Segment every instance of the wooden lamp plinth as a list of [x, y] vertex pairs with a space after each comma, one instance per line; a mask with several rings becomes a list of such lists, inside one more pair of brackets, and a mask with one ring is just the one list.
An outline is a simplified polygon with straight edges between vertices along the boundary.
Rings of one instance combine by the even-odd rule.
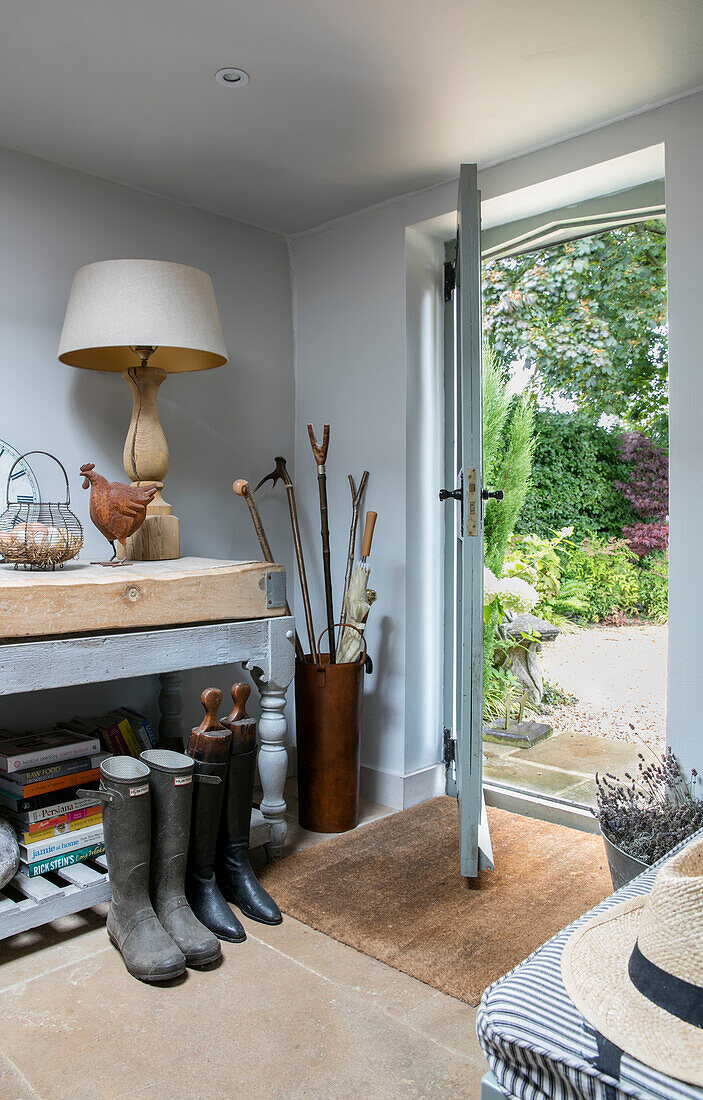
[[147, 508], [147, 516], [142, 525], [125, 543], [124, 556], [127, 560], [148, 561], [176, 559], [180, 557], [179, 519], [172, 514], [172, 507], [162, 498], [165, 477], [169, 468], [169, 454], [167, 442], [158, 416], [157, 393], [166, 376], [166, 371], [148, 364], [148, 357], [154, 349], [137, 347], [142, 362], [123, 371], [123, 376], [130, 386], [133, 400], [132, 417], [125, 444], [123, 456], [125, 470], [133, 485], [158, 484], [159, 491]]
[[148, 516], [135, 534], [126, 540], [124, 557], [128, 560], [137, 561], [153, 561], [179, 559], [180, 553], [179, 518], [172, 515]]

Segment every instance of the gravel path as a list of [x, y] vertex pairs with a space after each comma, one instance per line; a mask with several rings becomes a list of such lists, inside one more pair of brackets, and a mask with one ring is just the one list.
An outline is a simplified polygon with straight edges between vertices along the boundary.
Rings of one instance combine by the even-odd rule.
[[666, 731], [667, 649], [668, 629], [666, 625], [648, 624], [618, 627], [592, 626], [574, 634], [562, 634], [552, 643], [543, 645], [542, 660], [546, 681], [575, 696], [580, 701], [575, 705], [563, 705], [547, 708], [550, 721], [557, 732], [574, 732], [632, 742], [643, 739], [656, 751], [664, 751]]

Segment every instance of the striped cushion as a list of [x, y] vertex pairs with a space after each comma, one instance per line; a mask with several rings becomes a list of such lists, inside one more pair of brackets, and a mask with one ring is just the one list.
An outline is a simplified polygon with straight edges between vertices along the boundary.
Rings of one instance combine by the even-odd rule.
[[[477, 1015], [478, 1038], [500, 1087], [511, 1100], [618, 1100], [625, 1097], [645, 1100], [703, 1100], [703, 1090], [677, 1081], [646, 1066], [606, 1043], [582, 1017], [567, 995], [561, 977], [561, 955], [564, 945], [575, 928], [622, 901], [649, 893], [657, 870], [664, 859], [556, 936], [516, 968], [485, 991]], [[691, 842], [692, 838], [675, 848], [665, 860]], [[694, 836], [703, 837], [703, 829]]]

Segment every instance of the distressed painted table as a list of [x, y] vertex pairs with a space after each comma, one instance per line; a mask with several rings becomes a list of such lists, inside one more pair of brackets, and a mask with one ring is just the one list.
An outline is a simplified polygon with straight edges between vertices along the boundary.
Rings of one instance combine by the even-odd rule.
[[[112, 569], [76, 562], [55, 573], [22, 571], [0, 564], [0, 696], [154, 674], [161, 678], [159, 739], [183, 739], [181, 676], [183, 670], [240, 663], [251, 672], [261, 698], [259, 771], [264, 795], [259, 810], [252, 811], [252, 844], [264, 843], [270, 860], [281, 856], [286, 837], [286, 807], [283, 792], [287, 769], [285, 704], [287, 689], [294, 677], [294, 623], [285, 613], [285, 573], [282, 565], [183, 557], [174, 561], [144, 562]], [[31, 880], [19, 875], [12, 883], [25, 900], [17, 902], [0, 894], [0, 938], [90, 906], [110, 896], [104, 860], [95, 866], [75, 865], [60, 871], [61, 885], [40, 876]]]

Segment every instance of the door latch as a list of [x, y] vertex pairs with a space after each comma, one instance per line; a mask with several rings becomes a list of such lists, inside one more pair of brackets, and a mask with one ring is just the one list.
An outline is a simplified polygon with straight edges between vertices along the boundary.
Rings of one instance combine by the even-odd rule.
[[466, 536], [476, 536], [478, 533], [478, 512], [477, 489], [478, 479], [477, 474], [477, 470], [473, 468], [468, 468], [466, 472], [467, 500]]

